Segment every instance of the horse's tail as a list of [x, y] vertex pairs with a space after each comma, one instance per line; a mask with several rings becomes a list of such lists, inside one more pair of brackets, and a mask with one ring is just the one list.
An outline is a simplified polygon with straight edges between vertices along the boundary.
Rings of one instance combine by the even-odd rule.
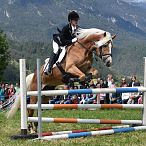
[[[17, 111], [20, 107], [20, 99], [21, 101], [20, 97], [20, 93], [17, 97], [16, 95], [16, 98], [11, 108], [7, 113], [7, 118], [9, 119], [14, 117]], [[27, 92], [28, 90], [29, 92], [31, 83], [34, 73], [30, 74], [26, 77], [26, 78]]]

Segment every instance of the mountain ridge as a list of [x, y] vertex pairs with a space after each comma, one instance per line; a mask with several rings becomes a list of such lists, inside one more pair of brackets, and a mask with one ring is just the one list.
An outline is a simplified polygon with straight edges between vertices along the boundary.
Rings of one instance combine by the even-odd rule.
[[[127, 14], [129, 13], [134, 13], [137, 7], [135, 6], [131, 6], [135, 8], [133, 10], [129, 4], [122, 1], [110, 0], [110, 2], [106, 0], [102, 1], [95, 1], [89, 2], [85, 0], [81, 0], [81, 2], [74, 0], [70, 1], [70, 2], [62, 0], [60, 1], [47, 1], [45, 0], [41, 1], [35, 0], [37, 1], [21, 0], [9, 1], [10, 5], [4, 1], [0, 3], [3, 7], [0, 10], [0, 19], [1, 17], [0, 25], [5, 31], [11, 39], [15, 39], [23, 41], [34, 40], [48, 41], [47, 36], [49, 39], [53, 36], [47, 33], [51, 34], [54, 32], [57, 26], [61, 26], [67, 23], [67, 15], [68, 11], [72, 8], [77, 10], [81, 16], [80, 22], [81, 26], [90, 28], [96, 26], [102, 28], [104, 21], [108, 21], [111, 26], [118, 27], [122, 31], [128, 31], [120, 27], [122, 26], [116, 24], [122, 23], [126, 25], [127, 21], [130, 26], [129, 28], [137, 33], [137, 31], [142, 33], [142, 35], [146, 36], [146, 21], [142, 22], [143, 26], [137, 20], [136, 20], [138, 16], [133, 15], [135, 14]], [[141, 14], [145, 12], [145, 15], [142, 15], [144, 18], [146, 14], [146, 10], [140, 10], [138, 11], [142, 11]], [[104, 26], [104, 29], [107, 29], [113, 31], [107, 27], [109, 26]], [[54, 10], [60, 11], [62, 13], [55, 13]], [[125, 12], [128, 8], [129, 9], [126, 16]], [[90, 19], [86, 20], [86, 15]], [[111, 10], [106, 8], [111, 7]], [[114, 11], [117, 11], [116, 15]], [[36, 33], [38, 29], [39, 33]], [[115, 22], [112, 20], [115, 19]], [[70, 3], [72, 6], [71, 8]], [[139, 15], [139, 13], [136, 14]], [[101, 25], [100, 22], [98, 22], [101, 21]]]
[[[52, 38], [52, 34], [57, 32], [57, 27], [62, 28], [63, 25], [67, 23], [67, 15], [70, 10], [77, 10], [80, 16], [80, 20], [79, 25], [83, 28], [90, 28], [95, 27], [109, 32], [112, 34], [117, 34], [117, 38], [114, 40], [114, 44], [115, 48], [112, 50], [113, 56], [113, 66], [112, 68], [124, 74], [135, 74], [142, 75], [144, 70], [137, 65], [143, 64], [143, 57], [146, 56], [145, 46], [146, 30], [146, 9], [140, 3], [137, 5], [130, 2], [126, 2], [122, 0], [106, 0], [98, 1], [94, 0], [90, 1], [86, 0], [72, 0], [68, 1], [64, 0], [16, 0], [0, 0], [0, 26], [6, 33], [9, 39], [15, 42], [19, 42], [20, 46], [17, 45], [11, 46], [11, 50], [17, 50], [12, 53], [12, 57], [17, 56], [17, 60], [20, 55], [28, 59], [28, 54], [23, 51], [23, 54], [21, 54], [21, 47], [29, 51], [23, 45], [24, 43], [27, 47], [27, 42], [38, 42], [45, 43], [45, 47], [46, 46], [51, 43]], [[45, 56], [40, 56], [44, 59], [48, 56], [49, 50], [45, 49], [46, 53], [42, 54]], [[32, 56], [33, 60], [37, 56], [36, 54]], [[35, 53], [39, 53], [38, 49]], [[36, 48], [30, 48], [33, 50]], [[42, 47], [39, 45], [40, 48], [44, 48]], [[50, 47], [51, 50], [51, 44]]]

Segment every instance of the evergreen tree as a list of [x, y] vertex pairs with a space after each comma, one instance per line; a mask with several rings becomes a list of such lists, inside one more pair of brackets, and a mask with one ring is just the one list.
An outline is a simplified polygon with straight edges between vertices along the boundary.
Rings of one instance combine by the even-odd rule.
[[9, 48], [8, 42], [6, 36], [3, 32], [3, 31], [0, 30], [0, 80], [2, 80], [2, 76], [4, 71], [7, 66], [8, 62], [10, 58], [10, 55], [8, 50]]

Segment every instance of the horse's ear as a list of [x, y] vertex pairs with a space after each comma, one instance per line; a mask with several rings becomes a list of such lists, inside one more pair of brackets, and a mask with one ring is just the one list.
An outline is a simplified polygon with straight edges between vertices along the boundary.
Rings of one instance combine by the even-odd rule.
[[113, 34], [112, 39], [115, 39], [116, 35], [114, 35]]

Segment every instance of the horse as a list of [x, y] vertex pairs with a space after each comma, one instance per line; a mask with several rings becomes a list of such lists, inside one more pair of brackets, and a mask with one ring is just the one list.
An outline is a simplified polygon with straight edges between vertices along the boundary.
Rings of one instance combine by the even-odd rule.
[[[112, 55], [111, 50], [113, 46], [113, 39], [115, 38], [115, 34], [113, 37], [110, 33], [99, 29], [93, 28], [89, 29], [80, 29], [76, 32], [76, 36], [78, 40], [78, 41], [73, 44], [72, 45], [67, 47], [66, 55], [60, 64], [64, 71], [70, 75], [77, 78], [81, 81], [85, 81], [86, 75], [90, 74], [93, 77], [97, 77], [99, 73], [98, 74], [98, 70], [92, 67], [93, 60], [93, 56], [95, 55], [99, 57], [105, 64], [109, 68], [112, 64]], [[45, 87], [49, 86], [49, 89], [53, 89], [58, 85], [64, 84], [63, 75], [59, 68], [56, 66], [52, 69], [52, 73], [53, 74], [49, 75], [44, 74], [44, 65], [42, 65], [40, 70], [41, 76], [42, 89], [45, 89]], [[37, 89], [37, 76], [36, 71], [28, 77], [27, 78], [27, 86], [30, 92], [31, 91], [36, 91]], [[30, 99], [30, 104], [34, 104], [37, 103], [37, 97], [35, 96], [31, 96]], [[28, 117], [32, 117], [34, 113], [34, 109], [28, 109]], [[48, 97], [43, 97], [42, 99], [42, 103], [48, 103]], [[35, 132], [36, 130], [36, 125], [34, 126], [31, 122], [30, 124], [31, 130], [33, 132], [35, 128]], [[11, 114], [9, 112], [9, 118]]]

